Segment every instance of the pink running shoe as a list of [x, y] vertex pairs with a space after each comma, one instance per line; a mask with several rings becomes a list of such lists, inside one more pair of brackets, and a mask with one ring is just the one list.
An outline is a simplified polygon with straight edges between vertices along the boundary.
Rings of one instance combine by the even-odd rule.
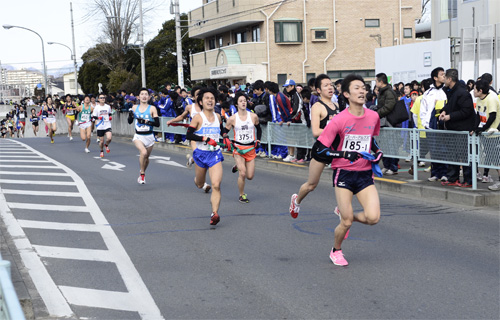
[[[341, 219], [341, 217], [340, 212], [338, 208], [339, 207], [335, 207], [334, 212], [339, 218], [340, 221]], [[349, 233], [350, 229], [348, 229], [344, 237], [344, 240], [348, 238]]]
[[290, 209], [289, 207], [290, 214], [293, 219], [296, 219], [298, 216], [300, 208], [300, 205], [296, 204], [296, 200], [298, 196], [297, 194], [293, 194], [291, 198]]
[[210, 225], [216, 225], [220, 222], [220, 218], [217, 212], [214, 212], [211, 214]]
[[342, 252], [342, 250], [338, 250], [334, 252], [332, 247], [332, 249], [330, 253], [330, 258], [332, 262], [336, 265], [341, 266], [347, 266], [348, 264], [348, 262], [346, 261]]

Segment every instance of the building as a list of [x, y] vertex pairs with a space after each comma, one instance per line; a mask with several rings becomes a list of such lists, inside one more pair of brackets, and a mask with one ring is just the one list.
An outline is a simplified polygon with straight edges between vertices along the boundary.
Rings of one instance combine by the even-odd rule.
[[498, 88], [500, 84], [500, 0], [441, 0], [432, 2], [432, 40], [451, 39], [451, 66], [458, 69], [461, 78], [466, 80], [471, 79], [477, 79], [482, 73], [489, 73], [493, 75], [494, 86]]
[[205, 51], [191, 55], [191, 79], [211, 83], [238, 83], [242, 84], [260, 79], [273, 81], [283, 84], [288, 77], [299, 83], [306, 83], [308, 79], [322, 73], [328, 73], [333, 79], [341, 78], [350, 73], [355, 72], [369, 79], [375, 77], [375, 48], [415, 42], [415, 21], [421, 16], [421, 0], [359, 0], [354, 3], [350, 0], [216, 0], [200, 0], [201, 7], [189, 12], [189, 36], [205, 40]]
[[[74, 72], [70, 72], [63, 75], [64, 89], [64, 94], [69, 94], [74, 95], [76, 94], [75, 87], [75, 74]], [[84, 94], [79, 84], [78, 85], [78, 94], [82, 95]]]
[[2, 69], [2, 84], [12, 87], [20, 89], [21, 95], [26, 96], [34, 94], [34, 91], [37, 86], [44, 86], [44, 78], [43, 73], [35, 70], [22, 69], [20, 70], [12, 70]]

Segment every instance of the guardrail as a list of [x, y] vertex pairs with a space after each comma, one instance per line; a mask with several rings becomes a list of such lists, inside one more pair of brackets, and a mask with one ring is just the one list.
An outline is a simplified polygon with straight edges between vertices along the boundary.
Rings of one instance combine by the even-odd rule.
[[[477, 189], [477, 168], [500, 169], [500, 133], [491, 134], [471, 135], [467, 132], [463, 131], [429, 130], [394, 128], [382, 128], [377, 140], [386, 157], [404, 159], [413, 159], [414, 174], [413, 179], [418, 181], [418, 162], [422, 161], [427, 162], [467, 166], [472, 165], [473, 185], [472, 189]], [[315, 141], [311, 129], [302, 124], [285, 124], [269, 123], [262, 126], [261, 144], [267, 146], [269, 152], [272, 145], [278, 145], [303, 148], [311, 148]], [[135, 128], [127, 122], [128, 113], [117, 113], [113, 116], [112, 127], [113, 133], [132, 136]], [[167, 121], [173, 119], [169, 117], [161, 117], [160, 127], [154, 128], [155, 132], [179, 134], [186, 134], [187, 128], [182, 126], [167, 126]], [[57, 117], [58, 133], [67, 133], [67, 125], [63, 115], [59, 113]], [[44, 124], [40, 121], [40, 131], [43, 132]], [[73, 132], [78, 133], [78, 129], [76, 125]], [[28, 127], [25, 132], [30, 132]]]
[[26, 320], [12, 282], [10, 268], [11, 264], [8, 260], [3, 260], [0, 254], [0, 319]]

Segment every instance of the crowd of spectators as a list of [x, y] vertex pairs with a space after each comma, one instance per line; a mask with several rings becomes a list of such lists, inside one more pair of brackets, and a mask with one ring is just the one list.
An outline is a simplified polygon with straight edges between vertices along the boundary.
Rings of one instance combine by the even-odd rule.
[[[500, 116], [496, 116], [500, 109], [499, 95], [492, 86], [492, 75], [487, 73], [475, 80], [459, 81], [457, 69], [434, 68], [429, 79], [405, 83], [401, 82], [391, 85], [384, 73], [377, 74], [374, 88], [366, 84], [366, 107], [376, 111], [381, 119], [381, 127], [415, 128], [433, 130], [467, 131], [471, 134], [480, 134], [484, 132], [495, 132], [499, 130]], [[251, 84], [219, 84], [217, 88], [218, 94], [215, 111], [226, 120], [237, 111], [233, 99], [237, 92], [242, 91], [248, 95], [248, 110], [257, 114], [262, 125], [269, 122], [287, 126], [293, 123], [310, 127], [310, 109], [319, 99], [314, 84], [316, 78], [312, 78], [304, 85], [296, 83], [293, 79], [289, 79], [281, 86], [274, 82], [258, 80]], [[166, 83], [165, 87], [157, 92], [150, 90], [151, 99], [150, 104], [155, 106], [162, 117], [175, 117], [183, 114], [187, 105], [193, 104], [193, 99], [186, 89]], [[437, 163], [433, 163], [424, 170], [430, 173], [429, 182], [438, 181], [447, 186], [471, 187], [472, 182], [472, 174], [469, 166], [462, 167]], [[303, 163], [310, 160], [310, 149], [273, 145], [269, 155], [267, 149], [261, 147], [256, 151], [259, 156], [280, 159], [286, 162]], [[13, 136], [17, 128], [16, 119], [21, 109], [26, 110], [31, 107], [44, 107], [45, 101], [39, 96], [22, 99], [19, 104], [14, 104], [13, 110], [0, 122], [2, 137]], [[140, 103], [134, 94], [121, 90], [108, 94], [107, 102], [116, 112], [127, 112], [135, 104]], [[445, 152], [443, 144], [438, 141], [439, 135], [420, 133], [420, 157]], [[398, 159], [384, 156], [382, 172], [386, 175], [396, 175], [400, 167]], [[331, 100], [341, 111], [349, 106], [340, 91], [342, 79], [334, 81], [335, 93]], [[187, 143], [182, 135], [166, 134], [158, 139], [167, 143]], [[391, 116], [402, 109], [406, 109], [406, 119], [397, 123], [391, 122]], [[494, 182], [487, 168], [478, 177], [482, 182], [489, 183]], [[52, 98], [56, 107], [64, 113], [64, 100], [55, 94]], [[492, 190], [500, 190], [500, 181], [489, 187]], [[73, 96], [73, 100], [79, 104], [83, 97]], [[463, 154], [459, 149], [455, 155], [458, 161]], [[420, 162], [419, 166], [426, 167], [426, 162]], [[408, 172], [413, 175], [412, 169]]]

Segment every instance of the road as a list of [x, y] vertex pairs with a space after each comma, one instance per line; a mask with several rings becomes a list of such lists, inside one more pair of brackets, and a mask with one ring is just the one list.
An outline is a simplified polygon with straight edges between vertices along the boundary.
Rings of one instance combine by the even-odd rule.
[[83, 142], [58, 136], [52, 146], [47, 138], [12, 140], [0, 140], [0, 204], [2, 216], [49, 311], [52, 316], [99, 319], [171, 319], [368, 318], [373, 319], [450, 318], [499, 319], [499, 212], [493, 208], [456, 207], [419, 198], [404, 198], [397, 195], [381, 194], [382, 219], [375, 227], [355, 224], [342, 248], [350, 266], [344, 267], [333, 266], [328, 256], [333, 243], [333, 231], [339, 220], [333, 213], [335, 200], [331, 183], [322, 183], [303, 203], [299, 217], [295, 221], [288, 214], [289, 196], [297, 190], [306, 178], [257, 169], [254, 180], [246, 184], [250, 204], [239, 204], [236, 180], [230, 169], [234, 162], [230, 156], [225, 156], [222, 187], [221, 222], [215, 227], [209, 226], [210, 209], [209, 196], [196, 188], [193, 182], [194, 170], [185, 168], [185, 153], [155, 149], [146, 176], [147, 185], [138, 185], [138, 152], [130, 142], [114, 141], [104, 159], [99, 159], [95, 140], [85, 155]]

